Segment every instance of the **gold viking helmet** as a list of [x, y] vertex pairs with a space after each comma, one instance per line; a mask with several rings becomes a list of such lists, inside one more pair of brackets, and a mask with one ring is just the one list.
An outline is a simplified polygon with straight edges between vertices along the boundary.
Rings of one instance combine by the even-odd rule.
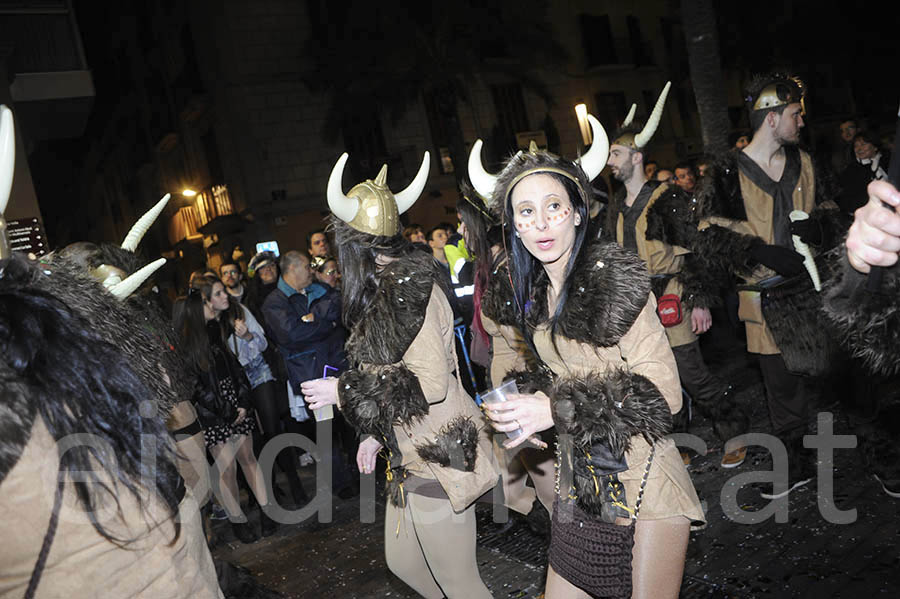
[[[774, 76], [772, 80], [763, 86], [752, 105], [751, 111], [772, 109], [781, 106], [799, 102], [801, 106], [801, 115], [805, 115], [805, 83], [797, 76]], [[782, 92], [779, 96], [779, 87]]]
[[370, 179], [356, 185], [345, 196], [342, 190], [341, 181], [348, 154], [342, 154], [333, 168], [328, 181], [327, 192], [328, 205], [334, 215], [358, 231], [376, 236], [394, 236], [400, 232], [399, 215], [407, 211], [416, 201], [424, 189], [427, 180], [430, 164], [430, 153], [426, 151], [417, 175], [407, 188], [394, 195], [386, 185], [387, 165], [383, 165], [375, 180]]
[[[600, 122], [592, 114], [587, 114], [587, 118], [591, 127], [593, 142], [589, 150], [573, 163], [583, 170], [589, 181], [593, 180], [603, 169], [606, 165], [609, 152], [609, 141], [606, 133]], [[468, 163], [469, 178], [477, 194], [490, 203], [497, 184], [498, 176], [488, 173], [484, 168], [481, 159], [482, 140], [478, 139], [474, 143], [470, 152]], [[535, 172], [556, 172], [572, 179], [572, 173], [550, 167], [540, 167], [535, 169], [522, 172], [515, 181]], [[533, 141], [529, 145], [529, 153], [535, 154], [541, 152]]]
[[14, 125], [12, 113], [8, 107], [0, 104], [0, 259], [10, 258], [11, 254], [7, 233], [7, 225], [4, 215], [10, 194], [14, 174], [15, 156], [15, 138]]
[[[667, 97], [672, 83], [669, 80], [664, 87], [644, 128], [638, 133], [626, 131], [617, 136], [610, 145], [618, 145], [626, 147], [636, 151], [641, 151], [647, 146], [655, 133], [659, 125]], [[636, 109], [636, 104], [633, 104], [628, 114], [622, 124], [622, 130], [631, 125]]]

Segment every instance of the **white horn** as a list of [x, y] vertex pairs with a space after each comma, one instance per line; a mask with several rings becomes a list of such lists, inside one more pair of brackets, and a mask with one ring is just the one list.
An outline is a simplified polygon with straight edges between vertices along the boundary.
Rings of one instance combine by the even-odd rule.
[[359, 204], [358, 200], [345, 196], [341, 186], [342, 177], [345, 165], [349, 156], [345, 151], [340, 157], [333, 168], [328, 180], [327, 191], [327, 200], [329, 208], [335, 216], [348, 223], [354, 219], [359, 209]]
[[127, 234], [120, 248], [133, 252], [136, 251], [143, 237], [153, 224], [168, 202], [171, 196], [167, 193], [158, 202], [139, 219]]
[[120, 300], [125, 300], [147, 280], [157, 270], [166, 263], [166, 258], [160, 258], [155, 261], [143, 267], [119, 283], [107, 289]]
[[607, 134], [599, 121], [592, 115], [588, 113], [587, 118], [591, 126], [592, 132], [593, 142], [590, 148], [577, 162], [588, 177], [588, 180], [593, 180], [603, 169], [606, 165], [609, 154], [609, 142]]
[[635, 115], [637, 107], [637, 103], [633, 103], [630, 109], [621, 126], [622, 128], [627, 127], [631, 124]]
[[484, 169], [481, 158], [481, 152], [483, 144], [482, 140], [478, 139], [474, 143], [470, 152], [468, 163], [469, 178], [475, 191], [486, 200], [490, 200], [497, 182], [498, 177], [489, 173]]
[[667, 82], [656, 103], [649, 119], [642, 131], [635, 136], [634, 144], [639, 148], [642, 148], [646, 146], [656, 131], [660, 122], [665, 102], [671, 86], [671, 81]]
[[0, 216], [4, 213], [9, 199], [14, 175], [15, 157], [15, 136], [13, 116], [11, 111], [6, 105], [0, 105]]
[[423, 191], [428, 177], [430, 166], [430, 153], [425, 151], [422, 163], [416, 176], [412, 182], [402, 191], [394, 195], [396, 202], [399, 214], [406, 212], [417, 200]]

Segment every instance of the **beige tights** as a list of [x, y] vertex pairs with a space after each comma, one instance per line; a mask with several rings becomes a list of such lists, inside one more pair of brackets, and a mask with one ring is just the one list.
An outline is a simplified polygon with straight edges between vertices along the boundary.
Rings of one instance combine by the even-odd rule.
[[426, 599], [456, 598], [471, 599], [490, 599], [492, 595], [482, 581], [476, 561], [476, 523], [474, 505], [458, 515], [453, 512], [449, 500], [432, 498], [414, 494], [405, 494], [407, 505], [404, 510], [387, 503], [385, 522], [385, 552], [388, 569]]

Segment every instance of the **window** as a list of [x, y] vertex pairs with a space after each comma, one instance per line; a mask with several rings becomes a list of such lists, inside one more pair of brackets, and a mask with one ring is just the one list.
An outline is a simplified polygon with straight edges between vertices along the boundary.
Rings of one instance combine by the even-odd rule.
[[619, 124], [624, 120], [627, 113], [626, 106], [625, 97], [622, 92], [615, 92], [611, 93], [599, 93], [595, 94], [595, 110], [593, 114], [602, 123]]
[[517, 132], [530, 130], [522, 89], [520, 84], [508, 84], [504, 85], [492, 85], [491, 89], [499, 126], [503, 133], [513, 138]]
[[633, 63], [637, 66], [648, 66], [654, 64], [650, 46], [642, 37], [639, 20], [636, 16], [628, 16], [626, 20], [632, 54]]
[[618, 63], [612, 33], [609, 16], [605, 15], [600, 16], [581, 14], [579, 20], [586, 59], [586, 67], [614, 64]]

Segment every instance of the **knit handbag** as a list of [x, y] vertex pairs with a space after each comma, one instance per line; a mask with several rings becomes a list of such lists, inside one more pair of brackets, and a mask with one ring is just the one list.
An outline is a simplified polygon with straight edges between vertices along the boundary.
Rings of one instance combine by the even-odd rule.
[[[559, 495], [555, 498], [551, 523], [551, 541], [549, 555], [550, 565], [555, 572], [574, 585], [596, 597], [629, 599], [632, 594], [632, 551], [634, 543], [634, 522], [638, 516], [647, 479], [655, 451], [653, 446], [644, 472], [632, 519], [632, 524], [627, 526], [604, 522], [601, 518], [588, 514], [573, 501], [560, 506]], [[565, 517], [561, 516], [561, 511], [566, 511]]]

